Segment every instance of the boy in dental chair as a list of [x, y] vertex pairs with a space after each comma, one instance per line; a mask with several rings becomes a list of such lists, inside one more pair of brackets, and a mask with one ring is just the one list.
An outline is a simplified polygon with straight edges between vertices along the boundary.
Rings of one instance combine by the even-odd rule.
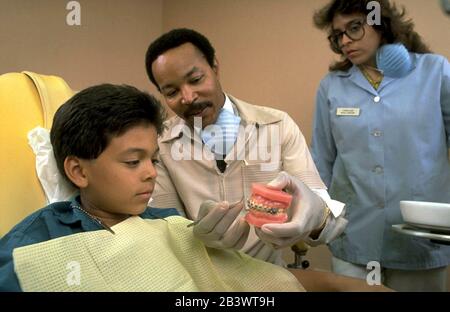
[[[70, 285], [54, 286], [58, 284], [71, 284], [62, 277], [67, 276], [66, 264], [80, 258], [82, 276], [81, 283], [84, 288], [74, 289], [79, 291], [150, 290], [162, 291], [253, 290], [266, 283], [260, 290], [289, 291], [300, 291], [304, 289], [294, 276], [282, 268], [254, 259], [236, 251], [207, 249], [201, 242], [193, 237], [192, 229], [187, 227], [189, 220], [179, 217], [175, 209], [159, 209], [146, 207], [152, 194], [157, 174], [154, 165], [158, 153], [157, 136], [161, 133], [164, 112], [159, 102], [153, 97], [132, 87], [105, 84], [88, 88], [78, 93], [59, 108], [55, 115], [50, 136], [58, 169], [67, 180], [79, 189], [79, 195], [71, 201], [53, 203], [28, 216], [0, 240], [0, 291], [34, 291], [71, 290]], [[223, 276], [234, 276], [234, 280], [224, 280]], [[273, 279], [274, 273], [279, 280], [277, 287]], [[207, 267], [215, 261], [217, 268]], [[59, 264], [63, 264], [62, 270], [57, 269]], [[99, 268], [99, 272], [94, 272], [92, 268]]]
[[162, 128], [163, 112], [158, 102], [152, 97], [128, 86], [101, 85], [84, 90], [72, 98], [56, 112], [51, 132], [51, 139], [58, 168], [61, 174], [80, 190], [80, 195], [69, 202], [60, 202], [52, 204], [30, 215], [12, 229], [0, 242], [0, 290], [19, 291], [20, 287], [13, 267], [12, 250], [18, 247], [34, 244], [77, 233], [106, 229], [124, 220], [131, 215], [139, 215], [143, 218], [160, 218], [177, 214], [176, 209], [146, 209], [153, 189], [156, 175], [153, 164], [157, 151], [156, 139]]

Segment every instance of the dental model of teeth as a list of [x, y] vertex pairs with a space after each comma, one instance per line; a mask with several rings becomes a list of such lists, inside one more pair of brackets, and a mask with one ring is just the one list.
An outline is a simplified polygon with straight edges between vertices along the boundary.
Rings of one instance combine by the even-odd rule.
[[292, 200], [292, 196], [287, 193], [262, 184], [253, 183], [252, 186], [252, 194], [246, 201], [246, 208], [248, 212], [245, 217], [246, 221], [250, 224], [259, 227], [267, 223], [284, 223], [288, 220], [287, 212]]

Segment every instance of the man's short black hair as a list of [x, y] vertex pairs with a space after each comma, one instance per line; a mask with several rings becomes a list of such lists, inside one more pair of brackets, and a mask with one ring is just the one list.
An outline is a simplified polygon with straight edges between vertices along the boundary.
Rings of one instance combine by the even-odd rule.
[[131, 86], [123, 85], [103, 84], [87, 88], [76, 94], [61, 106], [55, 114], [50, 134], [52, 146], [58, 169], [63, 176], [70, 182], [65, 173], [64, 162], [68, 156], [74, 156], [84, 159], [96, 159], [108, 146], [112, 138], [119, 136], [132, 127], [139, 125], [151, 125], [155, 127], [159, 135], [162, 131], [166, 111], [156, 98]]
[[210, 42], [205, 36], [191, 29], [183, 28], [179, 28], [170, 31], [164, 34], [151, 43], [147, 51], [145, 60], [147, 73], [152, 83], [159, 89], [159, 87], [154, 77], [152, 70], [152, 63], [162, 54], [169, 50], [182, 45], [182, 44], [189, 43], [193, 44], [205, 57], [208, 63], [212, 67], [214, 67], [214, 63], [215, 51]]

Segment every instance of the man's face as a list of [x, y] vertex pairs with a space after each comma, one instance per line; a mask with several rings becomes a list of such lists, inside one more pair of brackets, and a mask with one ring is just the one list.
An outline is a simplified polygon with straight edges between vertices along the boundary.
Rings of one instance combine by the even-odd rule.
[[142, 213], [146, 208], [153, 191], [157, 174], [153, 163], [158, 151], [156, 127], [150, 125], [139, 125], [129, 129], [122, 135], [112, 138], [108, 146], [95, 160], [82, 160], [83, 171], [87, 178], [87, 185], [80, 189], [83, 208], [93, 211], [99, 216], [110, 217], [121, 215], [137, 215]]
[[202, 53], [192, 43], [186, 43], [161, 54], [152, 64], [152, 71], [161, 93], [164, 97], [167, 104], [178, 116], [182, 118], [190, 125], [194, 125], [194, 117], [200, 117], [202, 120], [202, 127], [212, 124], [216, 121], [220, 110], [225, 102], [225, 98], [220, 85], [218, 73], [218, 66], [217, 61], [213, 67], [211, 67]]

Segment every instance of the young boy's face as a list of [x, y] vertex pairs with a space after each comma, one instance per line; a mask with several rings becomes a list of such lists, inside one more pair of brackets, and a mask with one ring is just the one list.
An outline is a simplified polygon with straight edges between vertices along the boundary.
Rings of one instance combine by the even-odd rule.
[[153, 191], [157, 174], [154, 165], [158, 150], [156, 128], [151, 125], [140, 125], [131, 128], [121, 135], [113, 138], [105, 150], [95, 160], [82, 160], [82, 165], [87, 182], [85, 187], [80, 188], [81, 199], [83, 207], [91, 212], [95, 211], [98, 216], [115, 219], [120, 216], [135, 215], [141, 214], [146, 208]]

